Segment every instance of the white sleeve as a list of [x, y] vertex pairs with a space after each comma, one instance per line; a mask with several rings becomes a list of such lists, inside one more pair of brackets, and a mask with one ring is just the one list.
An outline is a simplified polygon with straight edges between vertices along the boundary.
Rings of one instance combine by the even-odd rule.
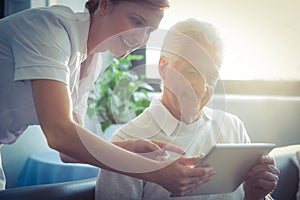
[[42, 15], [38, 16], [36, 15], [22, 19], [24, 29], [21, 29], [15, 36], [12, 42], [12, 47], [15, 63], [15, 71], [14, 80], [49, 79], [56, 80], [69, 85], [69, 71], [68, 64], [71, 52], [71, 43], [67, 32], [64, 27], [57, 18], [52, 15]]

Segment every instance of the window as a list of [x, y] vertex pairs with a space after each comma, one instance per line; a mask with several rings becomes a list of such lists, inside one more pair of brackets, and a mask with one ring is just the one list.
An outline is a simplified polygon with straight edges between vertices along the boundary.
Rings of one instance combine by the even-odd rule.
[[[202, 0], [191, 0], [187, 1], [169, 0], [171, 7], [165, 13], [165, 15], [160, 25], [160, 29], [167, 29], [180, 20], [188, 18], [196, 18], [200, 20], [208, 21], [216, 26], [221, 34], [225, 44], [223, 64], [220, 73], [221, 78], [224, 82], [226, 90], [235, 93], [241, 93], [284, 94], [300, 95], [298, 91], [300, 86], [300, 24], [299, 22], [300, 14], [297, 9], [300, 7], [300, 1], [296, 0], [291, 0], [287, 2], [279, 0], [254, 0], [250, 1], [242, 0], [212, 0], [208, 1]], [[153, 67], [158, 62], [159, 50], [150, 48], [146, 50], [146, 76], [150, 79], [159, 79], [157, 67]]]
[[[208, 21], [216, 26], [224, 39], [225, 47], [223, 64], [221, 68], [220, 75], [227, 93], [250, 94], [293, 95], [300, 95], [300, 61], [299, 57], [300, 53], [300, 14], [298, 11], [300, 4], [300, 0], [289, 0], [289, 2], [278, 0], [254, 0], [250, 1], [242, 0], [212, 0], [208, 1], [202, 0], [191, 0], [185, 1], [169, 0], [171, 7], [165, 13], [165, 15], [160, 25], [160, 30], [166, 30], [178, 21], [188, 18], [196, 18], [200, 20]], [[141, 74], [145, 72], [149, 82], [158, 85], [159, 77], [156, 66], [159, 56], [159, 49], [146, 46], [146, 70], [141, 70]], [[64, 0], [31, 0], [31, 7], [46, 6], [57, 4], [67, 5], [76, 11], [83, 11], [86, 0], [78, 0], [74, 1]], [[139, 50], [138, 54], [143, 53], [145, 50]]]
[[[171, 7], [166, 12], [165, 16], [160, 24], [160, 28], [167, 29], [178, 21], [187, 18], [191, 17], [210, 22], [216, 26], [221, 33], [225, 43], [224, 60], [221, 71], [222, 80], [300, 80], [300, 25], [299, 21], [300, 15], [298, 9], [300, 6], [300, 1], [296, 0], [291, 0], [287, 2], [279, 0], [254, 0], [250, 1], [242, 0], [212, 0], [208, 1], [202, 0], [194, 0], [184, 1], [170, 0]], [[155, 68], [147, 69], [150, 78], [158, 75], [151, 71]], [[148, 58], [147, 62], [152, 62], [153, 56], [148, 56]], [[146, 55], [152, 55], [154, 51], [149, 50]]]

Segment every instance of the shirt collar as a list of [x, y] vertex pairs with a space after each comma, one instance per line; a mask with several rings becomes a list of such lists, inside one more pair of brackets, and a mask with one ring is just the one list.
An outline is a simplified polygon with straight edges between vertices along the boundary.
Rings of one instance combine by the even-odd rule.
[[204, 107], [203, 109], [204, 117], [208, 120], [212, 120], [213, 118], [213, 110], [207, 107]]
[[[178, 125], [182, 125], [183, 123], [174, 117], [169, 111], [161, 102], [161, 101], [155, 98], [153, 98], [151, 103], [150, 106], [149, 111], [153, 119], [157, 124], [164, 132], [168, 136], [172, 134], [176, 129]], [[210, 109], [203, 108], [203, 116], [198, 120], [197, 121], [187, 125], [183, 125], [187, 128], [189, 127], [193, 127], [198, 124], [200, 120], [206, 119], [207, 120], [211, 120], [212, 118], [213, 111]]]

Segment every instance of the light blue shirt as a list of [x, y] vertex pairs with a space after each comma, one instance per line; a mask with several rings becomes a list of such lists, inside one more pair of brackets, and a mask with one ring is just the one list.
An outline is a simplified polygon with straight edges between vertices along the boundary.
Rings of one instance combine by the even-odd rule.
[[[26, 10], [7, 17], [0, 20], [0, 117], [0, 145], [14, 143], [29, 125], [39, 125], [32, 94], [31, 85], [31, 80], [36, 79], [47, 79], [59, 81], [65, 84], [69, 87], [73, 105], [73, 112], [83, 117], [86, 111], [89, 91], [93, 88], [93, 84], [101, 71], [101, 60], [99, 54], [95, 54], [87, 56], [87, 43], [90, 20], [90, 16], [88, 12], [80, 13], [74, 13], [70, 8], [63, 6], [55, 6], [47, 8], [39, 8]], [[0, 161], [0, 189], [4, 189], [5, 185], [5, 178]]]
[[36, 113], [31, 88], [31, 80], [36, 79], [49, 79], [62, 82], [69, 86], [75, 110], [80, 104], [78, 92], [79, 88], [80, 65], [86, 58], [87, 41], [90, 19], [89, 13], [74, 13], [70, 8], [63, 6], [54, 6], [49, 8], [45, 8], [29, 9], [7, 17], [0, 20], [0, 65], [1, 69], [0, 78], [0, 143], [12, 143], [19, 137], [28, 126], [39, 124]]
[[[208, 108], [204, 108], [203, 116], [196, 122], [189, 124], [179, 121], [168, 111], [160, 101], [153, 99], [150, 106], [139, 116], [123, 126], [112, 136], [112, 141], [116, 141], [132, 139], [148, 139], [167, 142], [178, 146], [186, 150], [187, 156], [196, 156], [202, 153], [207, 153], [217, 143], [250, 143], [250, 140], [243, 124], [237, 116], [221, 111]], [[176, 199], [193, 199], [214, 200], [212, 199], [225, 200], [244, 199], [244, 192], [241, 185], [234, 193], [195, 196], [191, 197], [169, 197], [170, 193], [159, 185], [149, 182], [115, 173], [104, 170], [101, 170], [97, 180], [96, 193], [96, 200], [103, 199], [103, 200], [116, 199], [140, 199], [149, 200], [153, 199], [157, 200]]]

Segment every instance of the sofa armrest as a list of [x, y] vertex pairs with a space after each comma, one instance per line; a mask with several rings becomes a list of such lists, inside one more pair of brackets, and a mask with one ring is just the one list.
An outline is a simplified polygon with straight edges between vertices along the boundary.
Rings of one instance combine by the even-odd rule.
[[296, 151], [296, 150], [300, 148], [300, 146], [298, 145], [291, 145], [291, 146], [275, 148], [274, 150], [270, 155], [274, 157], [276, 163], [276, 167], [280, 170], [279, 183], [278, 181], [277, 187], [272, 194], [273, 199], [284, 200], [286, 199], [291, 200], [296, 200], [296, 195], [298, 188], [299, 176], [299, 172], [297, 164]]
[[0, 199], [3, 200], [42, 200], [40, 199], [47, 200], [83, 200], [81, 199], [88, 200], [94, 200], [94, 195], [96, 182], [96, 178], [87, 179], [76, 181], [72, 181], [60, 183], [50, 184], [38, 185], [25, 187], [15, 188], [0, 191]]

